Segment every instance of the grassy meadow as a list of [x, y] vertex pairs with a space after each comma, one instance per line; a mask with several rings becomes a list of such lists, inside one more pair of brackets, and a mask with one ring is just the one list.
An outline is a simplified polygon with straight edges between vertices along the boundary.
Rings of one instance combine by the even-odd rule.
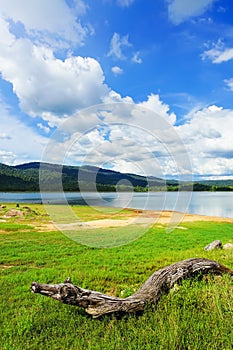
[[[2, 219], [6, 211], [15, 205], [8, 205], [0, 211], [0, 266], [1, 272], [0, 291], [1, 295], [0, 350], [106, 350], [148, 350], [204, 350], [229, 350], [233, 348], [233, 281], [231, 276], [209, 276], [201, 280], [185, 281], [161, 298], [157, 306], [148, 306], [143, 315], [107, 315], [99, 319], [93, 319], [80, 308], [62, 304], [49, 298], [30, 292], [30, 284], [34, 281], [41, 283], [60, 283], [70, 276], [73, 283], [84, 288], [101, 291], [107, 294], [125, 297], [130, 295], [156, 270], [177, 261], [193, 257], [204, 257], [215, 260], [233, 269], [233, 250], [204, 251], [204, 247], [213, 240], [219, 239], [224, 243], [233, 242], [233, 227], [232, 223], [202, 222], [182, 223], [182, 227], [168, 233], [164, 225], [154, 225], [143, 236], [128, 244], [111, 248], [93, 248], [76, 243], [60, 232], [47, 230], [49, 218], [42, 205], [29, 205], [30, 209], [24, 216]], [[101, 212], [89, 207], [76, 206], [75, 209], [81, 219], [86, 221], [113, 217], [124, 218], [134, 215], [134, 211], [126, 210], [116, 213], [110, 208], [102, 208]], [[114, 235], [121, 235], [123, 227], [111, 229]], [[109, 227], [96, 230], [96, 235], [109, 232]]]

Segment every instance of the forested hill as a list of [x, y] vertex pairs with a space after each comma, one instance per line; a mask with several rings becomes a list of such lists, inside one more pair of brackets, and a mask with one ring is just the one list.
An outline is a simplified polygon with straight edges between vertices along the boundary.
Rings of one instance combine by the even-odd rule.
[[62, 173], [62, 183], [64, 191], [78, 191], [80, 190], [93, 191], [97, 188], [98, 191], [116, 191], [116, 189], [124, 191], [130, 190], [139, 191], [147, 191], [148, 189], [152, 191], [176, 191], [180, 189], [185, 190], [204, 191], [226, 191], [233, 190], [233, 180], [204, 181], [191, 184], [184, 183], [180, 184], [175, 180], [166, 180], [154, 177], [148, 177], [132, 174], [125, 174], [118, 172], [86, 165], [80, 167], [36, 162], [32, 162], [15, 166], [10, 166], [0, 163], [0, 191], [40, 191], [39, 180], [39, 173], [41, 168], [43, 189], [50, 191], [56, 191], [58, 182], [61, 180], [61, 171]]
[[[146, 190], [149, 182], [149, 187], [158, 187], [160, 188], [165, 186], [165, 180], [154, 177], [145, 178], [147, 177], [131, 174], [123, 174], [119, 172], [104, 169], [91, 166], [84, 166], [80, 167], [76, 166], [70, 166], [37, 162], [33, 162], [14, 166], [8, 166], [0, 163], [0, 191], [39, 191], [39, 171], [42, 170], [42, 178], [43, 184], [47, 189], [52, 191], [57, 189], [57, 183], [61, 177], [60, 175], [62, 171], [62, 177], [63, 189], [66, 191], [79, 191], [79, 184], [82, 190], [95, 190], [95, 185], [99, 191], [115, 191], [117, 186], [123, 190], [129, 190], [133, 188], [139, 191]], [[173, 186], [178, 184], [177, 181], [170, 180], [169, 186]]]

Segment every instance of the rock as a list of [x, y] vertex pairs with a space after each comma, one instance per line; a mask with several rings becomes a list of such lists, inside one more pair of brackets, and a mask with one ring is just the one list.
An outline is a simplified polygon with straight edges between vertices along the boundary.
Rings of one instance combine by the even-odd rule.
[[233, 249], [233, 244], [231, 243], [227, 243], [223, 245], [223, 249]]
[[32, 214], [37, 215], [36, 211], [32, 210], [31, 208], [27, 206], [23, 206], [23, 208], [21, 209], [23, 209], [25, 214]]
[[30, 207], [26, 206], [23, 206], [23, 210], [24, 209], [29, 212], [31, 212], [32, 211]]
[[216, 249], [222, 249], [222, 242], [220, 240], [216, 240], [212, 242], [205, 247], [204, 250], [208, 251]]
[[14, 209], [12, 209], [8, 211], [4, 216], [5, 218], [9, 218], [18, 216], [20, 217], [24, 216], [24, 213], [22, 211]]

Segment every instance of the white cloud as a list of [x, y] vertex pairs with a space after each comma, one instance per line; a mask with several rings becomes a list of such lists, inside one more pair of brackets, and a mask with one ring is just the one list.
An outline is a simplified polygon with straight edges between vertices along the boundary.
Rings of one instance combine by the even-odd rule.
[[27, 162], [33, 160], [40, 160], [43, 150], [47, 142], [47, 139], [37, 134], [37, 132], [32, 129], [9, 112], [9, 109], [4, 103], [0, 102], [1, 128], [4, 132], [0, 136], [1, 141], [0, 150], [0, 163], [3, 163], [11, 165]]
[[[169, 110], [169, 106], [161, 100], [159, 95], [151, 94], [146, 101], [136, 104], [130, 96], [123, 96], [112, 90], [105, 84], [103, 71], [99, 63], [93, 58], [76, 56], [72, 54], [66, 55], [64, 59], [58, 58], [55, 51], [60, 47], [82, 45], [88, 30], [77, 21], [77, 16], [85, 13], [87, 7], [83, 1], [76, 0], [76, 10], [72, 12], [65, 2], [60, 0], [45, 1], [37, 0], [33, 2], [21, 0], [16, 3], [11, 0], [1, 0], [0, 7], [3, 17], [0, 21], [0, 67], [1, 77], [12, 84], [13, 90], [18, 98], [21, 109], [33, 117], [39, 115], [49, 123], [37, 122], [37, 130], [30, 127], [12, 115], [4, 105], [0, 104], [1, 125], [0, 140], [0, 162], [12, 164], [41, 159], [48, 138], [38, 134], [39, 128], [46, 133], [50, 131], [50, 127], [60, 127], [60, 133], [54, 143], [50, 161], [58, 161], [65, 146], [68, 150], [66, 155], [71, 163], [85, 161], [90, 164], [102, 166], [111, 164], [113, 169], [125, 172], [135, 172], [143, 174], [172, 175], [178, 173], [173, 158], [176, 154], [183, 155], [184, 147], [177, 135], [183, 140], [188, 149], [195, 174], [207, 175], [211, 172], [218, 176], [222, 176], [228, 171], [232, 171], [233, 163], [232, 157], [233, 151], [231, 130], [233, 129], [233, 111], [214, 106], [189, 113], [189, 117], [182, 126], [175, 126], [176, 116]], [[128, 37], [113, 33], [109, 55], [121, 60], [129, 58], [136, 63], [141, 63], [140, 53], [134, 51]], [[183, 0], [170, 2], [170, 14], [174, 23], [178, 23], [205, 10], [204, 9], [214, 1], [196, 1], [188, 8]], [[231, 51], [220, 46], [211, 48], [219, 52], [209, 53], [209, 58], [222, 61], [231, 59]], [[95, 110], [85, 111], [85, 107], [89, 107], [103, 102], [106, 106], [98, 105]], [[111, 69], [114, 74], [124, 73], [118, 65]], [[121, 6], [129, 6], [134, 1], [121, 1]], [[233, 90], [233, 81], [229, 79], [224, 82]], [[181, 163], [182, 171], [186, 171], [185, 164]], [[76, 114], [77, 110], [82, 110], [82, 114]], [[63, 135], [64, 143], [60, 142]], [[70, 115], [74, 116], [69, 120]]]
[[115, 59], [121, 60], [125, 60], [127, 59], [134, 63], [141, 64], [142, 62], [139, 51], [135, 52], [133, 52], [133, 46], [129, 41], [129, 35], [121, 36], [117, 33], [115, 32], [112, 37], [111, 39], [109, 53], [108, 51], [108, 56], [110, 56], [114, 58]]
[[[110, 166], [112, 169], [123, 172], [129, 171], [144, 174], [154, 174], [163, 176], [167, 175], [167, 171], [171, 170], [171, 165], [174, 169], [174, 158], [178, 159], [175, 153], [183, 152], [183, 147], [176, 133], [169, 122], [170, 115], [167, 113], [168, 107], [157, 98], [149, 97], [145, 104], [135, 104], [130, 97], [123, 98], [115, 92], [111, 91], [104, 104], [81, 111], [79, 115], [73, 117], [60, 127], [59, 140], [59, 145], [57, 142], [58, 137], [56, 137], [51, 152], [46, 152], [46, 161], [56, 160], [58, 162], [63, 161], [65, 156], [65, 163], [74, 164], [91, 164], [102, 167]], [[162, 116], [158, 114], [158, 110], [162, 112]], [[152, 109], [148, 108], [150, 104]]]
[[132, 62], [139, 64], [143, 63], [142, 62], [142, 59], [139, 57], [140, 53], [141, 52], [138, 52], [134, 53], [134, 54], [132, 58]]
[[[65, 162], [71, 162], [71, 164], [75, 162], [83, 164], [89, 164], [101, 167], [105, 167], [110, 165], [113, 170], [124, 172], [134, 172], [146, 175], [148, 174], [155, 174], [159, 175], [161, 168], [152, 151], [157, 148], [161, 153], [161, 145], [155, 145], [151, 142], [154, 141], [153, 137], [144, 130], [135, 127], [126, 121], [118, 124], [107, 125], [104, 130], [98, 128], [80, 136], [76, 139], [77, 142], [73, 139], [72, 145], [66, 154], [66, 158]], [[56, 153], [61, 153], [57, 149]]]
[[128, 7], [133, 4], [135, 0], [117, 0], [117, 4], [122, 7]]
[[111, 90], [108, 95], [105, 96], [103, 100], [103, 103], [107, 104], [116, 103], [120, 103], [133, 104], [134, 102], [132, 98], [128, 96], [124, 97], [123, 97], [115, 91]]
[[150, 96], [149, 94], [147, 101], [145, 101], [139, 104], [139, 106], [143, 106], [142, 107], [151, 109], [153, 112], [157, 114], [165, 120], [172, 124], [172, 125], [175, 124], [176, 120], [176, 116], [174, 113], [170, 113], [169, 115], [169, 106], [161, 101], [159, 95], [151, 94]]
[[108, 93], [108, 88], [104, 83], [104, 77], [102, 69], [98, 62], [94, 59], [89, 57], [85, 58], [81, 57], [70, 56], [63, 61], [55, 57], [51, 49], [40, 46], [35, 46], [27, 39], [15, 39], [12, 35], [10, 45], [0, 45], [0, 70], [4, 79], [12, 84], [14, 92], [18, 96], [21, 108], [25, 112], [33, 116], [40, 115], [44, 117], [50, 113], [60, 116], [67, 114], [72, 114], [75, 110], [89, 106], [101, 102], [102, 97]]
[[86, 13], [89, 8], [89, 6], [82, 0], [73, 0], [75, 13], [78, 15], [82, 15], [86, 14]]
[[233, 59], [233, 48], [229, 48], [227, 49], [218, 56], [213, 62], [216, 63], [220, 63], [228, 61]]
[[0, 133], [0, 139], [3, 140], [10, 140], [11, 138], [12, 137], [8, 134], [4, 133]]
[[197, 0], [193, 1], [187, 0], [167, 0], [168, 4], [168, 13], [170, 21], [177, 25], [187, 20], [192, 17], [200, 16], [201, 15], [217, 0]]
[[114, 74], [116, 75], [120, 75], [124, 73], [123, 69], [117, 66], [113, 66], [115, 67], [111, 67], [113, 68], [111, 69]]
[[13, 152], [0, 149], [0, 163], [11, 165], [13, 160], [17, 157], [16, 156]]
[[212, 61], [212, 63], [218, 64], [224, 62], [226, 62], [233, 59], [233, 48], [225, 48], [224, 44], [220, 38], [217, 42], [212, 44], [212, 48], [205, 51], [204, 52], [201, 56], [202, 60], [208, 59]]
[[32, 116], [40, 116], [49, 123], [52, 127], [58, 125], [60, 119], [72, 114], [77, 110], [97, 103], [101, 103], [103, 98], [109, 93], [109, 89], [104, 82], [104, 75], [100, 65], [94, 58], [76, 56], [64, 52], [65, 58], [61, 59], [57, 57], [56, 52], [57, 48], [63, 48], [67, 46], [71, 49], [82, 43], [86, 34], [86, 29], [80, 26], [77, 18], [77, 14], [84, 14], [88, 6], [81, 0], [74, 0], [72, 9], [63, 0], [36, 0], [32, 2], [28, 0], [20, 0], [15, 3], [13, 0], [1, 0], [0, 5], [0, 70], [1, 78], [11, 83], [15, 94], [18, 98], [21, 110]]
[[47, 134], [52, 130], [50, 128], [46, 126], [41, 123], [38, 123], [37, 126], [39, 128], [45, 132]]
[[206, 176], [212, 174], [212, 175], [221, 176], [232, 173], [233, 161], [233, 152], [232, 133], [231, 131], [233, 127], [233, 111], [214, 106], [210, 106], [210, 107], [194, 112], [189, 121], [185, 124], [175, 128], [184, 142], [189, 152], [192, 161], [194, 174], [202, 175]]
[[10, 23], [12, 32], [18, 34], [19, 30], [24, 29], [25, 35], [44, 44], [52, 44], [53, 46], [64, 47], [68, 48], [72, 44], [82, 44], [88, 32], [87, 28], [82, 26], [76, 16], [85, 13], [86, 7], [85, 3], [83, 1], [79, 0], [75, 2], [75, 8], [71, 9], [66, 3], [65, 1], [59, 0], [32, 0], [34, 1], [26, 0], [20, 0], [16, 1], [12, 0], [1, 0], [0, 7], [2, 18], [9, 23]]
[[233, 78], [229, 79], [224, 80], [224, 81], [228, 87], [229, 89], [233, 91]]
[[[179, 176], [186, 171], [187, 160], [183, 162], [184, 146], [188, 151], [188, 156], [192, 163], [194, 174], [208, 177], [211, 173], [215, 176], [224, 176], [232, 171], [233, 163], [233, 146], [232, 141], [233, 111], [213, 105], [203, 109], [190, 112], [189, 119], [181, 126], [172, 126], [175, 121], [175, 115], [169, 112], [169, 106], [162, 101], [158, 95], [151, 95], [143, 102], [136, 105], [130, 97], [123, 98], [113, 90], [105, 98], [104, 104], [81, 111], [79, 115], [75, 115], [60, 126], [60, 133], [64, 138], [64, 142], [55, 136], [51, 154], [46, 154], [46, 161], [60, 162], [64, 161], [68, 164], [90, 164], [102, 167], [110, 167], [116, 171], [138, 173], [145, 175], [151, 174], [159, 176]], [[0, 161], [10, 164], [24, 162], [31, 160], [39, 159], [43, 153], [43, 147], [48, 139], [40, 136], [34, 131], [2, 109], [2, 136], [0, 152]], [[17, 148], [17, 155], [13, 154]]]
[[189, 118], [184, 125], [169, 128], [167, 123], [161, 123], [161, 119], [169, 122], [174, 121], [174, 115], [171, 119], [169, 112], [169, 107], [161, 101], [157, 95], [150, 95], [147, 100], [138, 105], [133, 104], [129, 105], [120, 103], [111, 110], [111, 106], [106, 106], [106, 113], [100, 113], [104, 117], [103, 122], [107, 124], [103, 130], [97, 129], [86, 136], [85, 142], [82, 142], [83, 148], [76, 149], [76, 159], [81, 161], [84, 154], [85, 162], [104, 167], [111, 164], [112, 169], [123, 172], [134, 172], [142, 174], [156, 174], [160, 176], [170, 175], [180, 175], [180, 171], [184, 173], [186, 168], [183, 163], [184, 147], [187, 148], [189, 158], [193, 165], [193, 174], [208, 177], [212, 174], [219, 177], [224, 177], [232, 173], [233, 159], [232, 131], [233, 125], [233, 111], [213, 105], [190, 113]]
[[110, 49], [108, 55], [109, 56], [111, 56], [120, 60], [123, 60], [127, 58], [123, 52], [123, 49], [128, 47], [132, 47], [132, 45], [129, 41], [128, 35], [123, 36], [121, 37], [118, 33], [114, 33], [112, 39], [111, 38]]

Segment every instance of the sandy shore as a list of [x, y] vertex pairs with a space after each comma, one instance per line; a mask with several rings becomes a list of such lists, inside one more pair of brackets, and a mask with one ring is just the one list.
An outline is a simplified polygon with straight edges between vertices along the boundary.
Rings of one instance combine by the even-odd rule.
[[211, 216], [206, 216], [194, 214], [186, 214], [178, 212], [168, 211], [145, 211], [136, 216], [126, 219], [108, 219], [96, 220], [90, 221], [83, 223], [84, 226], [92, 228], [96, 228], [113, 227], [130, 225], [135, 224], [152, 224], [165, 225], [174, 222], [182, 223], [183, 222], [207, 221], [222, 222], [226, 222], [233, 223], [233, 219], [227, 218], [223, 218]]
[[190, 214], [178, 212], [170, 211], [136, 211], [136, 210], [132, 212], [132, 217], [128, 217], [125, 219], [102, 219], [89, 221], [85, 221], [77, 223], [71, 223], [57, 226], [52, 223], [47, 224], [37, 229], [45, 231], [46, 230], [51, 231], [59, 229], [69, 230], [70, 229], [89, 229], [115, 227], [121, 227], [129, 225], [134, 225], [139, 224], [145, 226], [150, 225], [165, 225], [174, 224], [181, 225], [182, 223], [189, 222], [206, 221], [232, 223], [233, 225], [233, 219], [228, 218], [224, 218], [212, 216], [207, 216], [195, 214]]

